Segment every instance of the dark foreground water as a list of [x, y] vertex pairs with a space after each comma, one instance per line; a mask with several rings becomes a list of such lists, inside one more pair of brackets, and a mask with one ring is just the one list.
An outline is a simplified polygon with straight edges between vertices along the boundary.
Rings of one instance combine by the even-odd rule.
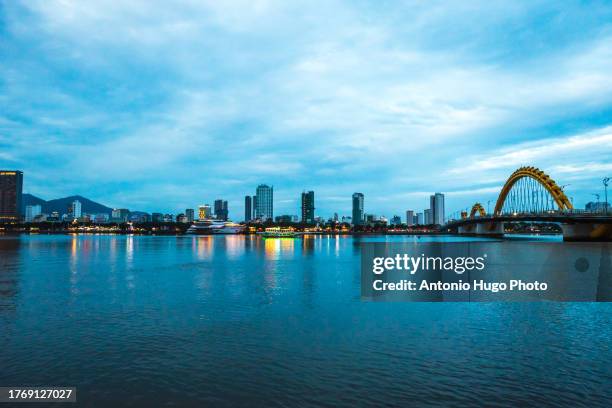
[[377, 303], [360, 301], [359, 239], [318, 237], [290, 240], [263, 240], [257, 237], [6, 236], [0, 238], [0, 386], [39, 385], [77, 386], [79, 405], [94, 406], [344, 406], [610, 406], [612, 395], [612, 303]]

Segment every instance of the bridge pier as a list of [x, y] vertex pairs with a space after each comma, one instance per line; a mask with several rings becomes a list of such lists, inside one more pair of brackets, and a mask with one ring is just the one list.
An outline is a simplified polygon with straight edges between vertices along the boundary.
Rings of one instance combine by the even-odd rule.
[[564, 241], [612, 241], [612, 224], [608, 223], [562, 223], [561, 226], [563, 233], [563, 237]]
[[481, 223], [473, 224], [469, 224], [463, 225], [458, 227], [457, 231], [459, 235], [470, 235], [496, 237], [502, 237], [504, 233], [504, 222], [483, 222]]
[[502, 237], [504, 234], [504, 222], [486, 222], [477, 224], [476, 229], [476, 234], [479, 235], [493, 236]]

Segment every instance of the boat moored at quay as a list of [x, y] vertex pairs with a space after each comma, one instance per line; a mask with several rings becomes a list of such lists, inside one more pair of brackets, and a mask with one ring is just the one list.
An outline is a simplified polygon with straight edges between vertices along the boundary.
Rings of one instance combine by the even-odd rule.
[[186, 234], [204, 235], [221, 234], [235, 234], [244, 233], [246, 226], [229, 221], [215, 220], [197, 220], [187, 229]]

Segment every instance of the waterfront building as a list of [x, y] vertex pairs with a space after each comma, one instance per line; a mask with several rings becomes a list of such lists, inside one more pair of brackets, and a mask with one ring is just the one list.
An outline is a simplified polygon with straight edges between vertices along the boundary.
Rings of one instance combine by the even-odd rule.
[[263, 184], [257, 187], [256, 192], [256, 218], [262, 221], [273, 220], [273, 187]]
[[113, 209], [112, 211], [111, 218], [116, 222], [127, 222], [129, 214], [129, 210], [127, 209]]
[[419, 225], [424, 225], [424, 213], [417, 213], [416, 218], [417, 219], [416, 224]]
[[194, 209], [190, 209], [190, 208], [185, 210], [185, 216], [187, 220], [188, 223], [192, 223], [194, 221], [195, 217], [195, 213]]
[[333, 220], [334, 222], [338, 222], [339, 221], [339, 217], [337, 212], [334, 212], [333, 216]]
[[34, 217], [32, 222], [34, 222], [35, 223], [48, 221], [48, 217], [47, 214], [45, 214], [41, 213]]
[[425, 209], [424, 212], [424, 224], [427, 225], [433, 224], [433, 220], [432, 213], [431, 209]]
[[199, 220], [203, 220], [207, 219], [212, 218], [212, 214], [211, 207], [209, 204], [199, 205]]
[[21, 220], [22, 191], [23, 185], [23, 173], [19, 171], [0, 170], [0, 222], [5, 221], [11, 221], [15, 222]]
[[275, 217], [275, 222], [280, 223], [292, 223], [296, 221], [298, 217], [294, 215], [281, 215]]
[[415, 222], [414, 218], [414, 211], [412, 210], [407, 210], [406, 213], [406, 224], [408, 227], [413, 226]]
[[36, 217], [41, 215], [42, 211], [41, 205], [27, 205], [25, 209], [25, 221], [28, 222], [32, 222], [34, 221]]
[[351, 224], [352, 222], [352, 217], [348, 216], [342, 216], [341, 220], [343, 224], [344, 223], [348, 223]]
[[244, 218], [245, 222], [247, 222], [251, 221], [252, 217], [253, 210], [252, 207], [252, 199], [250, 195], [246, 195], [248, 196], [245, 196], [245, 214]]
[[228, 202], [224, 200], [220, 199], [216, 199], [214, 203], [214, 214], [216, 219], [218, 220], [222, 220], [227, 221], [228, 217]]
[[400, 225], [402, 224], [401, 217], [397, 215], [395, 215], [392, 217], [391, 224], [394, 225]]
[[99, 213], [94, 216], [93, 221], [95, 223], [106, 223], [109, 221], [109, 217], [108, 214], [104, 213]]
[[362, 225], [364, 221], [364, 195], [361, 193], [354, 193], [352, 196], [352, 221], [354, 225]]
[[79, 219], [82, 215], [82, 205], [80, 201], [76, 200], [74, 200], [71, 204], [71, 214], [74, 219]]
[[309, 191], [307, 192], [302, 192], [301, 201], [301, 214], [303, 223], [312, 224], [315, 222], [315, 204], [314, 191]]
[[163, 217], [163, 222], [166, 223], [170, 223], [174, 221], [174, 216], [171, 214], [165, 214]]
[[445, 220], [444, 213], [444, 195], [441, 193], [436, 193], [430, 196], [430, 207], [431, 217], [430, 224], [443, 225]]
[[591, 212], [605, 212], [607, 207], [608, 210], [610, 210], [610, 204], [606, 202], [590, 202], [586, 204], [585, 209], [586, 211]]
[[154, 222], [159, 223], [163, 221], [163, 214], [155, 212], [151, 214], [151, 218], [152, 222]]

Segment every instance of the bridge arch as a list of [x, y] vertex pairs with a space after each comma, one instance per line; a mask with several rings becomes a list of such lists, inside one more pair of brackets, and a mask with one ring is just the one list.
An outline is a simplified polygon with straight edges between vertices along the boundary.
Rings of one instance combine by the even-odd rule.
[[563, 191], [552, 178], [538, 168], [530, 166], [521, 167], [512, 173], [505, 183], [499, 195], [495, 206], [494, 213], [496, 216], [501, 214], [504, 204], [511, 190], [519, 180], [527, 178], [534, 180], [542, 186], [550, 195], [556, 204], [560, 211], [573, 209], [573, 206], [568, 198]]
[[482, 217], [486, 216], [486, 212], [484, 208], [481, 204], [477, 202], [473, 205], [471, 210], [470, 213], [469, 218], [474, 218], [477, 213], [478, 213], [479, 216]]

